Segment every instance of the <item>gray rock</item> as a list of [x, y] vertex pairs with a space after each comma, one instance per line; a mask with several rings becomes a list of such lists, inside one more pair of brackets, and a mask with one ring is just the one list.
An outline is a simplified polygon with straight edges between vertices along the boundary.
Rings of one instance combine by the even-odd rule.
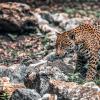
[[[67, 67], [65, 63], [64, 65], [64, 62], [60, 60], [58, 60], [55, 58], [50, 57], [52, 58], [48, 57], [53, 55], [52, 54], [48, 55], [48, 56], [44, 58], [45, 59], [35, 64], [33, 64], [27, 68], [26, 73], [27, 71], [27, 74], [24, 79], [24, 83], [27, 88], [37, 89], [35, 90], [38, 91], [41, 95], [42, 96], [44, 95], [42, 94], [48, 93], [50, 91], [49, 84], [49, 80], [52, 79], [67, 81], [68, 81], [68, 77], [69, 76], [65, 75], [71, 72], [73, 72], [73, 69], [70, 69], [70, 67]], [[53, 60], [50, 60], [51, 59]]]
[[14, 65], [6, 68], [4, 67], [0, 67], [0, 77], [7, 77], [5, 76], [9, 77], [11, 82], [15, 83], [18, 82], [16, 83], [23, 82], [23, 80], [26, 74], [26, 70], [27, 66], [23, 65], [18, 65], [20, 64], [16, 65], [14, 67]]
[[3, 77], [3, 72], [4, 74], [5, 70], [7, 70], [7, 67], [1, 66], [0, 67], [0, 77]]
[[54, 21], [51, 13], [47, 12], [42, 12], [41, 15], [42, 18], [47, 20], [49, 23], [53, 23], [53, 21]]
[[66, 20], [66, 22], [64, 23], [60, 23], [60, 27], [64, 28], [67, 32], [68, 31], [75, 28], [79, 26], [79, 25], [82, 21], [82, 19], [80, 18], [74, 18]]
[[100, 87], [95, 84], [97, 83], [93, 82], [88, 82], [83, 85], [83, 86], [95, 89], [95, 90], [100, 91]]
[[[48, 83], [49, 79], [48, 76], [45, 74], [36, 74], [36, 75], [31, 73], [27, 75], [24, 80], [24, 83], [27, 88], [30, 88], [34, 89], [39, 93], [41, 94], [39, 95], [42, 95], [48, 92], [49, 90], [49, 81]], [[31, 77], [30, 78], [30, 76], [31, 76]], [[32, 79], [32, 77], [33, 77], [33, 78]]]
[[53, 14], [52, 17], [54, 21], [55, 22], [59, 23], [64, 22], [68, 19], [68, 14], [66, 13], [55, 13], [57, 14]]
[[40, 89], [39, 93], [42, 95], [44, 95], [44, 94], [49, 92], [49, 81], [48, 83], [49, 79], [48, 76], [45, 74], [41, 74], [39, 78], [40, 78]]
[[[55, 67], [57, 67], [61, 72], [62, 73], [68, 75], [68, 73], [73, 73], [75, 71], [76, 67], [76, 60], [72, 52], [72, 54], [69, 54], [62, 58], [57, 57], [59, 58], [57, 58], [54, 53], [52, 53], [46, 57], [44, 58], [47, 59], [48, 59], [48, 66], [52, 66], [54, 68]], [[54, 74], [56, 72], [55, 70]], [[53, 70], [54, 70], [55, 69], [53, 69]], [[59, 73], [60, 73], [60, 72], [59, 71]]]
[[10, 100], [37, 100], [42, 97], [34, 90], [29, 89], [25, 89], [21, 88], [23, 89], [18, 89], [14, 91], [10, 98]]
[[12, 76], [11, 81], [14, 82], [23, 82], [24, 76], [25, 78], [27, 66], [23, 65], [21, 65], [15, 70], [14, 71], [12, 74]]

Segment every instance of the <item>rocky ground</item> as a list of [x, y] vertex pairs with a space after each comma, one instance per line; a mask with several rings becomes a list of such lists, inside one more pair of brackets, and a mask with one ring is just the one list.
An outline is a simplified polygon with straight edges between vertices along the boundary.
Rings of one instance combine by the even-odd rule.
[[[59, 4], [58, 10], [56, 5], [51, 7], [51, 9], [45, 6], [42, 6], [38, 8], [32, 8], [27, 5], [18, 3], [10, 3], [6, 4], [2, 3], [4, 4], [0, 4], [0, 32], [3, 34], [0, 34], [0, 100], [100, 100], [100, 69], [98, 64], [98, 70], [97, 79], [94, 80], [94, 82], [85, 82], [84, 77], [85, 79], [85, 74], [87, 70], [87, 68], [81, 68], [79, 72], [74, 70], [77, 68], [76, 63], [76, 57], [75, 59], [76, 54], [72, 52], [67, 54], [63, 59], [58, 59], [55, 55], [55, 48], [56, 32], [60, 32], [65, 31], [72, 29], [76, 27], [81, 23], [88, 23], [93, 25], [99, 30], [100, 25], [99, 27], [96, 23], [100, 23], [100, 19], [99, 12], [99, 4], [94, 4], [96, 5], [90, 4], [86, 9], [87, 4], [77, 5], [73, 4], [72, 8], [70, 3], [66, 9], [64, 5], [62, 8]], [[73, 11], [73, 7], [75, 8]]]

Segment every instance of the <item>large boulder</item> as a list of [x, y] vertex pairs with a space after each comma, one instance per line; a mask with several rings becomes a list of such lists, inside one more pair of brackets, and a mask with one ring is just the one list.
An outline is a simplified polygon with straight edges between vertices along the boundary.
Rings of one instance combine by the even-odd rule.
[[100, 87], [99, 87], [94, 83], [93, 82], [87, 83], [83, 84], [85, 85], [80, 85], [73, 82], [67, 82], [55, 80], [50, 80], [50, 85], [52, 88], [52, 89], [51, 93], [56, 94], [57, 94], [58, 98], [58, 100], [100, 100]]
[[9, 2], [5, 3], [1, 3], [0, 6], [0, 32], [20, 32], [27, 31], [31, 31], [35, 29], [36, 19], [33, 14], [31, 10], [30, 6], [29, 6], [25, 4], [19, 3], [13, 2], [15, 3]]
[[27, 66], [23, 65], [15, 64], [15, 65], [8, 67], [6, 67], [0, 66], [0, 77], [9, 77], [10, 81], [10, 82], [17, 83], [23, 83], [24, 78], [27, 73], [24, 73], [27, 71], [25, 71], [27, 68]]

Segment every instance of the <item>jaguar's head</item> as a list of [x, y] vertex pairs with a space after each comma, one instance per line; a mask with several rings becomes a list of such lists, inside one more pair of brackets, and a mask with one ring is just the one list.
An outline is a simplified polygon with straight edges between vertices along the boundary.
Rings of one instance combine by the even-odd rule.
[[67, 51], [67, 50], [75, 48], [74, 47], [74, 38], [75, 38], [73, 34], [69, 34], [69, 32], [64, 32], [62, 33], [57, 33], [56, 46], [56, 55], [61, 57], [64, 56]]

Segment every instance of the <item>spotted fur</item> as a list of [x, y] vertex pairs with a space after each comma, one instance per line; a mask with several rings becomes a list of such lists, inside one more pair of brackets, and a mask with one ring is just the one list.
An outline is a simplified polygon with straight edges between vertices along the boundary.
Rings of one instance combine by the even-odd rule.
[[63, 34], [58, 33], [57, 35], [56, 46], [56, 54], [60, 56], [63, 56], [65, 54], [66, 50], [66, 48], [68, 48], [75, 47], [77, 45], [82, 44], [82, 47], [78, 50], [77, 50], [74, 48], [74, 49], [77, 53], [77, 54], [81, 53], [87, 57], [89, 65], [88, 63], [88, 70], [86, 76], [86, 80], [88, 81], [93, 80], [96, 74], [96, 69], [98, 60], [99, 60], [98, 56], [98, 52], [100, 48], [100, 33], [91, 25], [87, 24], [83, 24], [69, 31], [65, 32], [61, 33]]

